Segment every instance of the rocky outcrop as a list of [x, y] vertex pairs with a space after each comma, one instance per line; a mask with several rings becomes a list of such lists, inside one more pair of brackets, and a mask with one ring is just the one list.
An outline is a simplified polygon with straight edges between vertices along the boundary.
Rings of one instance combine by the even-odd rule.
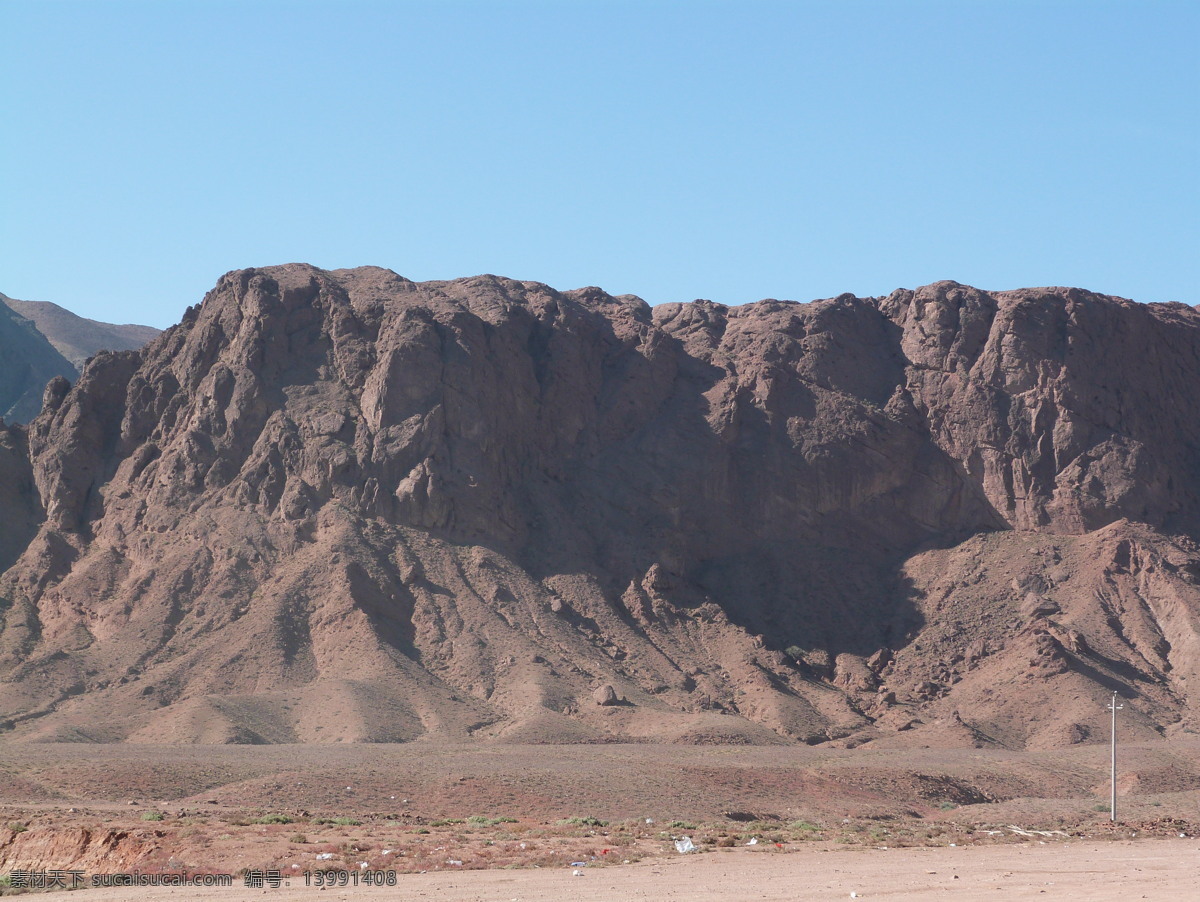
[[[16, 830], [11, 826], [0, 828], [0, 865], [10, 872], [15, 870], [34, 871], [53, 869], [87, 871], [118, 868], [133, 870], [162, 846], [164, 831], [148, 829], [131, 831], [100, 828], [75, 828], [55, 829], [40, 827]], [[65, 886], [71, 887], [72, 877], [69, 873], [65, 875]]]
[[908, 364], [907, 395], [939, 446], [960, 462], [991, 503], [1012, 527], [1067, 533], [1087, 532], [1124, 518], [1195, 533], [1200, 505], [1200, 422], [1194, 397], [1200, 374], [1196, 309], [1180, 304], [1145, 305], [1071, 289], [1008, 292], [996, 296], [953, 283], [940, 283], [912, 292], [895, 292], [880, 307], [902, 330], [900, 344]]
[[[1, 549], [0, 720], [21, 737], [262, 742], [408, 739], [426, 733], [544, 742], [655, 738], [676, 741], [918, 742], [942, 722], [953, 741], [1017, 745], [1073, 741], [1051, 726], [1103, 716], [1087, 707], [1115, 684], [1129, 687], [1144, 735], [1194, 727], [1200, 602], [1196, 584], [1200, 427], [1193, 398], [1200, 379], [1200, 312], [1180, 305], [1143, 305], [1064, 288], [990, 294], [947, 282], [871, 300], [847, 296], [805, 304], [771, 301], [730, 308], [702, 301], [651, 308], [637, 298], [488, 277], [418, 284], [377, 268], [332, 272], [296, 265], [232, 273], [145, 351], [98, 354], [75, 386], [51, 384], [41, 416], [0, 445], [0, 466], [26, 480], [5, 497], [26, 523]], [[1020, 683], [1051, 725], [1035, 728], [983, 692], [997, 677]], [[1088, 552], [1124, 540], [1126, 575], [1087, 566]]]

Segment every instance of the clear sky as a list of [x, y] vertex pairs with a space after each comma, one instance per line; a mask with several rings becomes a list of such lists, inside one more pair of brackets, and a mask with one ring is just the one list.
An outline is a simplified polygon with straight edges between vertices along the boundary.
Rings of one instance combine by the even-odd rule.
[[738, 3], [593, 0], [386, 2], [0, 0], [0, 291], [17, 298], [54, 301], [91, 318], [167, 326], [230, 269], [302, 260], [329, 268], [377, 264], [422, 281], [489, 272], [571, 288], [592, 284], [659, 303], [703, 297], [732, 304], [772, 297], [807, 300], [848, 291], [867, 296], [947, 278], [991, 289], [1070, 284], [1145, 301], [1200, 301], [1200, 2], [909, 0]]

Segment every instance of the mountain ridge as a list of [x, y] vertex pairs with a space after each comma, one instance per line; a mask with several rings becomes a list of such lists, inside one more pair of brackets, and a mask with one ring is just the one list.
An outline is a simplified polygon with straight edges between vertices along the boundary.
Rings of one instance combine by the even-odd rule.
[[[620, 740], [1054, 745], [1086, 740], [1098, 731], [1100, 699], [1113, 685], [1133, 694], [1131, 729], [1145, 736], [1195, 729], [1197, 646], [1200, 437], [1192, 391], [1200, 378], [1200, 313], [1183, 305], [1143, 305], [1069, 288], [988, 293], [947, 281], [878, 298], [650, 305], [592, 287], [568, 292], [491, 276], [418, 284], [376, 267], [328, 272], [297, 264], [233, 272], [144, 351], [97, 354], [74, 387], [51, 385], [43, 412], [27, 429], [8, 428], [9, 467], [32, 474], [32, 488], [5, 501], [25, 527], [0, 582], [0, 715], [17, 737], [142, 741], [397, 741], [432, 735], [535, 741]], [[1014, 701], [994, 697], [995, 681], [1017, 687]], [[339, 724], [321, 718], [330, 706], [347, 713]]]
[[58, 376], [73, 378], [77, 373], [74, 367], [37, 329], [33, 323], [4, 304], [0, 304], [0, 347], [4, 353], [4, 365], [0, 375], [0, 417], [8, 420], [29, 421], [41, 410], [43, 389], [51, 379]]
[[50, 302], [17, 300], [0, 293], [0, 302], [34, 324], [40, 333], [79, 371], [89, 357], [101, 350], [134, 350], [143, 346], [162, 332], [158, 328], [133, 324], [111, 324], [81, 317], [61, 306]]

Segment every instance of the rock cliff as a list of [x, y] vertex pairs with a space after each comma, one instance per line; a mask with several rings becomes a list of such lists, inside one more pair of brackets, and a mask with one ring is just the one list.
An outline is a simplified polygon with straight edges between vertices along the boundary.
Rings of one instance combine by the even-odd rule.
[[292, 265], [228, 273], [200, 305], [143, 350], [96, 355], [74, 387], [52, 382], [36, 421], [0, 434], [0, 498], [6, 521], [0, 558], [0, 722], [14, 738], [207, 742], [402, 741], [425, 734], [527, 741], [825, 742], [1059, 745], [1097, 737], [1110, 686], [1128, 695], [1130, 732], [1146, 737], [1197, 728], [1200, 678], [1200, 311], [1181, 305], [1143, 305], [1068, 288], [988, 293], [947, 281], [882, 298], [649, 305], [592, 288], [569, 292], [489, 276], [416, 284], [381, 268], [330, 272]]

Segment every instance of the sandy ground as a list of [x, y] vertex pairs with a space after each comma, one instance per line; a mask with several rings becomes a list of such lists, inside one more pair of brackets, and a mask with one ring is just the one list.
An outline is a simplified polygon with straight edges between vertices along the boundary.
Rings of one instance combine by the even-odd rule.
[[87, 889], [81, 897], [92, 902], [142, 902], [197, 900], [296, 902], [303, 900], [366, 899], [382, 901], [425, 899], [449, 902], [615, 902], [619, 900], [686, 900], [690, 902], [862, 899], [911, 900], [1046, 900], [1050, 899], [1125, 902], [1131, 899], [1192, 900], [1200, 887], [1200, 842], [1195, 839], [1154, 840], [887, 850], [805, 850], [786, 854], [738, 849], [623, 866], [580, 869], [497, 871], [402, 875], [396, 888], [365, 887], [324, 890], [314, 888], [246, 889], [239, 884], [225, 889]]
[[[355, 899], [499, 902], [548, 900], [739, 900], [879, 899], [1200, 899], [1200, 743], [1133, 744], [1124, 750], [1118, 789], [1120, 824], [1109, 823], [1106, 747], [1020, 752], [961, 749], [891, 751], [729, 747], [436, 745], [313, 747], [158, 747], [0, 744], [0, 876], [17, 870], [76, 869], [82, 874], [218, 872], [236, 875], [228, 888], [86, 888], [83, 898], [98, 900], [240, 900]], [[329, 868], [357, 872], [396, 870], [396, 885], [320, 889], [302, 876]], [[290, 888], [247, 888], [240, 874], [260, 869], [293, 875]], [[673, 840], [689, 835], [703, 852], [680, 856]]]

